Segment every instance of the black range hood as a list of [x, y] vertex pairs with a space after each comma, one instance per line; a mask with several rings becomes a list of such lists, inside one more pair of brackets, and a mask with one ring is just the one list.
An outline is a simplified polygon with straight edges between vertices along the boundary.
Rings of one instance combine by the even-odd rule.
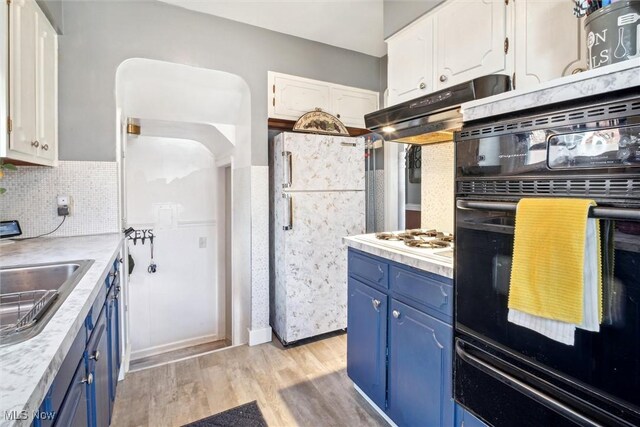
[[467, 102], [506, 92], [511, 89], [510, 77], [506, 75], [496, 74], [477, 78], [473, 80], [405, 102], [365, 115], [365, 126], [371, 131], [383, 133], [385, 141], [413, 144], [423, 144], [452, 141], [454, 131], [460, 130], [462, 123], [461, 104]]

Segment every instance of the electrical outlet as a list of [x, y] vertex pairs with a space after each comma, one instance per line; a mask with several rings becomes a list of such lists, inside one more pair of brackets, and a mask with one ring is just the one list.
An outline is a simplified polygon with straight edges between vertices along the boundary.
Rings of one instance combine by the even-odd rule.
[[57, 210], [58, 216], [67, 216], [71, 215], [71, 197], [67, 196], [57, 196]]

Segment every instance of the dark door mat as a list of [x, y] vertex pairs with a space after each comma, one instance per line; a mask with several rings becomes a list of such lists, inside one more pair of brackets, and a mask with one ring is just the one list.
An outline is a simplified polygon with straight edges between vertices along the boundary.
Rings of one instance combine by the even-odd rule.
[[236, 407], [217, 414], [188, 424], [182, 427], [268, 427], [264, 418], [256, 401], [255, 401]]

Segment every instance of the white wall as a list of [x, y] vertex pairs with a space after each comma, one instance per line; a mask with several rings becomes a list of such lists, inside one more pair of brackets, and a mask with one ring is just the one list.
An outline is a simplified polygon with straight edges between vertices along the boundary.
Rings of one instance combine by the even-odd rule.
[[[155, 236], [154, 245], [154, 258], [158, 266], [156, 274], [146, 272], [150, 261], [150, 242], [134, 244], [128, 241], [129, 251], [136, 263], [129, 282], [132, 359], [175, 348], [224, 338], [224, 313], [221, 312], [219, 286], [224, 287], [224, 283], [218, 284], [217, 235], [217, 170], [214, 155], [198, 141], [158, 137], [140, 136], [128, 138], [126, 163], [127, 211], [128, 224], [136, 229], [153, 228]], [[200, 247], [200, 239], [206, 239], [205, 247]]]

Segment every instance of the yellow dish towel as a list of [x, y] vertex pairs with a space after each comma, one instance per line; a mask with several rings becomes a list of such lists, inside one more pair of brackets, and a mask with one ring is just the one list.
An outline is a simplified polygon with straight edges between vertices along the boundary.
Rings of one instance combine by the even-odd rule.
[[599, 221], [588, 217], [589, 208], [597, 204], [592, 200], [572, 199], [533, 198], [520, 200], [517, 206], [514, 250], [508, 304], [510, 311], [508, 320], [513, 321], [511, 310], [539, 317], [544, 324], [541, 328], [546, 330], [551, 329], [547, 318], [589, 330], [598, 331], [602, 316], [602, 289]]

